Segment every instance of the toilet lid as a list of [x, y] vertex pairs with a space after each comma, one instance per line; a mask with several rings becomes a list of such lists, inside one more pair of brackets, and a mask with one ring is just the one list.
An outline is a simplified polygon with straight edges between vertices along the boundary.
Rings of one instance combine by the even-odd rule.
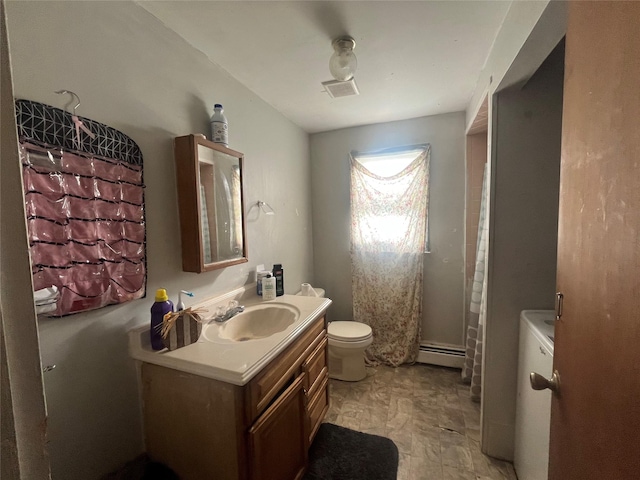
[[372, 330], [370, 326], [356, 321], [335, 321], [329, 323], [328, 330], [328, 337], [332, 339], [346, 341], [352, 341], [354, 342], [366, 339], [372, 335]]

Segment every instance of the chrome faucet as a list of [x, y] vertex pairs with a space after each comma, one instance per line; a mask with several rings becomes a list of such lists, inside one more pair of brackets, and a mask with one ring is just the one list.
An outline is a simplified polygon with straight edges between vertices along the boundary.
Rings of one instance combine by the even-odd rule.
[[214, 322], [222, 323], [232, 318], [236, 315], [244, 311], [246, 307], [239, 305], [237, 301], [233, 300], [228, 304], [226, 308], [222, 306], [218, 307], [216, 314], [212, 319]]

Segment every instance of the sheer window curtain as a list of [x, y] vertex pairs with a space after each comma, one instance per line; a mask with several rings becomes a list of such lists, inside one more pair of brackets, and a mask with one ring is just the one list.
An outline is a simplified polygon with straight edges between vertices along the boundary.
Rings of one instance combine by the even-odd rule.
[[365, 154], [351, 153], [351, 242], [353, 319], [371, 326], [373, 333], [373, 342], [366, 352], [368, 363], [374, 365], [382, 363], [393, 366], [416, 362], [421, 336], [423, 273], [423, 257], [426, 250], [430, 145], [408, 150]]

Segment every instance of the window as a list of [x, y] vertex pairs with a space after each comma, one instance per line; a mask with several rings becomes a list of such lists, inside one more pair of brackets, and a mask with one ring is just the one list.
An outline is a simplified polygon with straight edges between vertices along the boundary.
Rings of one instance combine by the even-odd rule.
[[427, 251], [427, 230], [428, 182], [430, 145], [400, 149], [393, 149], [372, 153], [351, 153], [351, 207], [352, 211], [351, 240], [352, 250], [377, 252], [414, 253]]

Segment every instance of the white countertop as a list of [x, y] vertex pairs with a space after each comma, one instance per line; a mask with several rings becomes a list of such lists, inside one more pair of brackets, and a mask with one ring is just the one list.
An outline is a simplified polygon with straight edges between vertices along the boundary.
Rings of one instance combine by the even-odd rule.
[[[238, 385], [244, 385], [290, 344], [315, 320], [323, 315], [332, 303], [331, 299], [296, 295], [284, 295], [270, 301], [264, 301], [254, 294], [248, 294], [250, 285], [236, 290], [192, 306], [206, 308], [209, 313], [203, 315], [203, 331], [196, 343], [171, 351], [167, 349], [155, 351], [150, 347], [149, 326], [138, 327], [129, 332], [129, 352], [134, 359]], [[205, 338], [205, 329], [218, 329], [220, 324], [206, 321], [213, 316], [217, 305], [226, 305], [231, 299], [238, 299], [239, 303], [247, 308], [257, 304], [282, 303], [290, 305], [301, 311], [298, 320], [284, 330], [265, 338], [241, 342], [219, 339], [212, 341]], [[210, 334], [206, 337], [213, 338], [218, 336]]]

